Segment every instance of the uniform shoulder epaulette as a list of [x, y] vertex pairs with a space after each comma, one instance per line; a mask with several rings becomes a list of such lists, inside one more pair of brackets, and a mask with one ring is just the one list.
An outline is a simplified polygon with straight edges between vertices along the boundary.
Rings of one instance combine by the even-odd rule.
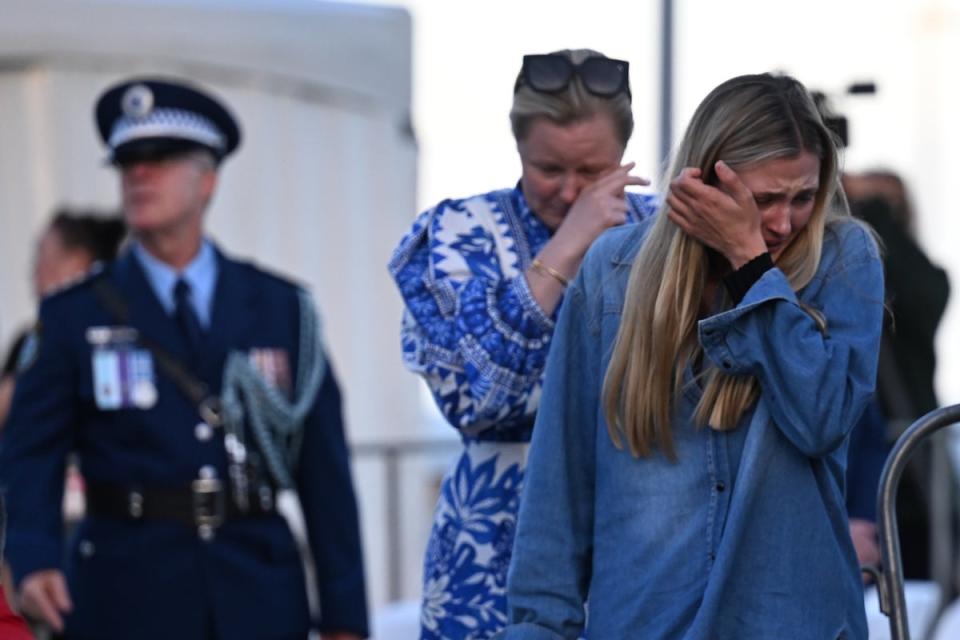
[[239, 261], [238, 264], [245, 270], [271, 284], [277, 284], [297, 290], [310, 291], [307, 283], [270, 269], [265, 268], [258, 264], [251, 261]]
[[75, 292], [87, 289], [95, 282], [106, 275], [109, 271], [110, 265], [104, 263], [96, 262], [88, 271], [74, 279], [72, 279], [52, 289], [43, 296], [43, 300], [48, 300], [66, 297]]

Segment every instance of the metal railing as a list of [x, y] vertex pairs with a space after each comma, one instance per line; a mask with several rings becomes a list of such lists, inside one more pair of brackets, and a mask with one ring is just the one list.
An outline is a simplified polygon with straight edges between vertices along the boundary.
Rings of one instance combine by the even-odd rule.
[[865, 568], [875, 579], [880, 602], [880, 610], [890, 618], [891, 640], [910, 640], [910, 636], [904, 590], [904, 582], [896, 508], [896, 496], [901, 477], [911, 456], [925, 439], [942, 429], [960, 421], [960, 405], [953, 405], [935, 410], [916, 420], [898, 439], [887, 459], [881, 475], [877, 498], [878, 532], [880, 543], [881, 561], [878, 567]]
[[386, 544], [388, 600], [393, 601], [402, 598], [404, 545], [401, 523], [401, 508], [402, 497], [400, 492], [401, 482], [400, 464], [405, 459], [420, 455], [449, 453], [451, 457], [464, 446], [459, 439], [437, 438], [435, 439], [407, 440], [400, 442], [377, 442], [357, 443], [351, 447], [352, 456], [358, 460], [371, 458], [382, 461], [384, 468], [384, 488], [387, 532]]

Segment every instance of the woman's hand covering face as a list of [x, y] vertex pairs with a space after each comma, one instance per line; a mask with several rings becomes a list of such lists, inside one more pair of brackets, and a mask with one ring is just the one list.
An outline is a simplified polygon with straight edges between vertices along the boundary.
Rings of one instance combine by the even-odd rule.
[[812, 215], [819, 187], [819, 157], [804, 151], [796, 156], [773, 159], [735, 171], [722, 161], [716, 163], [715, 168], [718, 183], [716, 187], [706, 184], [699, 169], [686, 167], [672, 182], [666, 199], [669, 218], [685, 232], [724, 255], [735, 269], [768, 250], [775, 260], [796, 236], [808, 223]]

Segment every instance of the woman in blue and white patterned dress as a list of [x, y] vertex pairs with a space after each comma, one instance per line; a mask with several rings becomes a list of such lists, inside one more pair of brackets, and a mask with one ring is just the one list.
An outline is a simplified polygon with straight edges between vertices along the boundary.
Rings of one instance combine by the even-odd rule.
[[506, 582], [526, 453], [539, 400], [544, 367], [557, 312], [565, 287], [591, 244], [605, 229], [644, 218], [654, 209], [645, 196], [625, 192], [626, 186], [647, 184], [646, 180], [630, 175], [633, 163], [622, 164], [622, 156], [633, 127], [627, 63], [585, 49], [525, 57], [516, 85], [510, 117], [523, 171], [517, 187], [439, 203], [420, 215], [391, 258], [389, 268], [406, 303], [401, 337], [405, 365], [424, 377], [446, 419], [463, 435], [464, 451], [443, 482], [426, 557], [421, 617], [422, 639], [477, 640], [489, 638], [506, 623]]

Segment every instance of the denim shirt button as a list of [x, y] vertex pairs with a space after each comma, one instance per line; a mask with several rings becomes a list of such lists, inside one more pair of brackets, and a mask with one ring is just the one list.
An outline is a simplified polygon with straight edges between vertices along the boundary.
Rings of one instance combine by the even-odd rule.
[[732, 368], [732, 364], [729, 360], [725, 360], [721, 363], [724, 369], [728, 369]]
[[715, 486], [716, 491], [721, 492], [725, 491], [725, 483], [721, 482], [717, 482]]

